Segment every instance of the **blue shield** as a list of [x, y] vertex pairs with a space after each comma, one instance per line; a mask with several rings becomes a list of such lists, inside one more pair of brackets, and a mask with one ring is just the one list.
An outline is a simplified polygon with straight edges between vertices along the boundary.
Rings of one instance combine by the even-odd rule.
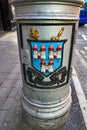
[[38, 41], [28, 40], [28, 44], [30, 45], [31, 49], [31, 57], [32, 67], [34, 68], [45, 76], [48, 76], [54, 72], [62, 66], [63, 56], [64, 42], [65, 44], [66, 40], [54, 41]]

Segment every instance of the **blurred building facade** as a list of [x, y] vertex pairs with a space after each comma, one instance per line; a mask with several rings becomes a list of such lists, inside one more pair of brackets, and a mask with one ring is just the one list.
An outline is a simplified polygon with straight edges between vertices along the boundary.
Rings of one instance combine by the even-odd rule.
[[9, 0], [0, 0], [0, 33], [1, 33], [5, 31], [11, 31], [13, 27], [13, 21], [14, 23], [13, 17], [14, 19], [13, 9], [13, 5], [11, 5], [11, 1]]

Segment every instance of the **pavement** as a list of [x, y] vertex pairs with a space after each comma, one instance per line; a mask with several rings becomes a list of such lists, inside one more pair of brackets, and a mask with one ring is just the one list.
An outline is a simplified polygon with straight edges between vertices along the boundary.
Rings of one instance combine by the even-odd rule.
[[80, 107], [82, 111], [84, 120], [85, 121], [86, 129], [87, 127], [87, 24], [83, 25], [85, 26], [79, 26], [77, 34], [76, 41], [75, 54], [73, 59], [74, 63], [74, 67], [76, 71], [76, 73], [74, 70], [74, 75], [78, 76], [77, 77], [73, 76], [72, 77], [74, 80], [74, 85], [77, 92], [77, 94], [79, 101]]
[[78, 31], [76, 41], [76, 52], [74, 58], [74, 62], [75, 60], [74, 64], [76, 71], [82, 87], [84, 91], [86, 98], [87, 100], [87, 24], [84, 26], [80, 26], [78, 29]]
[[[25, 121], [23, 118], [21, 105], [20, 101], [22, 88], [22, 83], [20, 66], [19, 57], [18, 46], [16, 30], [0, 37], [0, 130], [30, 130], [29, 126]], [[62, 129], [63, 130], [86, 130], [86, 124], [85, 119], [83, 115], [84, 112], [82, 112], [81, 105], [79, 102], [79, 98], [78, 98], [81, 93], [81, 92], [77, 94], [77, 92], [76, 87], [78, 83], [76, 84], [75, 82], [78, 78], [76, 73], [73, 73], [73, 77], [71, 81], [72, 95], [72, 105], [71, 107], [69, 119], [65, 126], [63, 128], [59, 128], [58, 130]], [[83, 105], [82, 108], [84, 108]]]

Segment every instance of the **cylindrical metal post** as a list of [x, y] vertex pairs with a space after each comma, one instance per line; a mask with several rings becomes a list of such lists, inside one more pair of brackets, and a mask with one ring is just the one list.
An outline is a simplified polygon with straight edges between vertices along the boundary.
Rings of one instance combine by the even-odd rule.
[[67, 120], [69, 111], [71, 104], [71, 90], [69, 81], [70, 81], [71, 66], [71, 62], [74, 42], [74, 36], [79, 17], [80, 7], [83, 3], [83, 0], [39, 0], [41, 1], [35, 0], [13, 0], [13, 4], [15, 5], [16, 11], [16, 15], [18, 30], [19, 48], [21, 65], [23, 81], [22, 102], [22, 106], [25, 112], [25, 117], [27, 121], [33, 129], [38, 130], [52, 130], [57, 128], [63, 125]]

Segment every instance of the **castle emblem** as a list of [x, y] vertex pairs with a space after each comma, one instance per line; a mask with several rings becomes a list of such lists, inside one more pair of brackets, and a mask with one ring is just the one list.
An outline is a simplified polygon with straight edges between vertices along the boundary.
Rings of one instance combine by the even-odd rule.
[[49, 76], [51, 74], [56, 70], [60, 68], [62, 66], [63, 56], [63, 52], [64, 44], [66, 41], [67, 40], [53, 41], [40, 41], [28, 40], [29, 45], [30, 43], [31, 49], [31, 53], [32, 59], [31, 57], [32, 67], [41, 73], [45, 76]]
[[60, 31], [58, 32], [57, 36], [53, 36], [52, 35], [51, 40], [47, 41], [43, 41], [39, 40], [40, 36], [40, 32], [39, 30], [32, 27], [30, 27], [30, 37], [34, 40], [28, 40], [28, 42], [31, 47], [31, 57], [32, 57], [31, 59], [32, 67], [41, 73], [45, 76], [49, 76], [51, 74], [56, 70], [60, 68], [62, 65], [63, 57], [63, 53], [64, 43], [67, 41], [65, 40], [60, 40], [60, 38], [62, 34], [64, 31], [64, 27], [61, 27]]

